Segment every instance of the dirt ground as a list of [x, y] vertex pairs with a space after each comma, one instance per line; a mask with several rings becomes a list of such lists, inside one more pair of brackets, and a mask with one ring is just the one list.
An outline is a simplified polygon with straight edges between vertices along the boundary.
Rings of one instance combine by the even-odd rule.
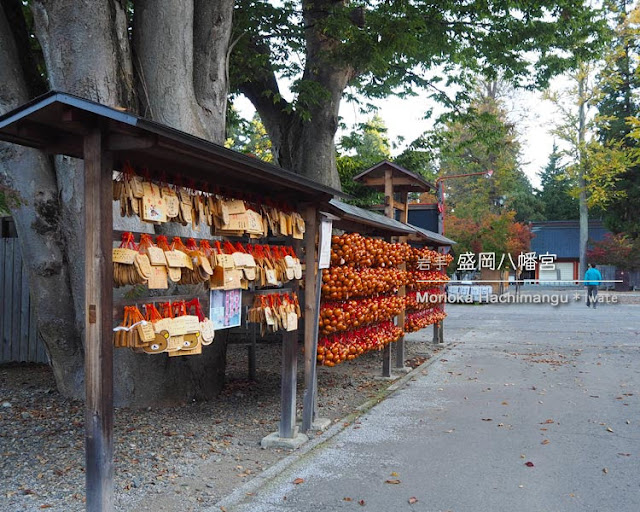
[[[233, 344], [228, 349], [227, 385], [216, 400], [163, 409], [117, 409], [115, 413], [115, 489], [117, 510], [166, 512], [199, 510], [216, 502], [288, 454], [286, 450], [263, 450], [259, 443], [265, 435], [278, 430], [281, 346], [276, 343], [260, 343], [257, 352], [257, 378], [255, 382], [247, 380], [247, 347]], [[65, 400], [58, 394], [49, 367], [40, 365], [13, 365], [0, 367], [0, 511], [33, 511], [47, 509], [67, 512], [84, 510], [84, 441], [83, 406], [81, 402]], [[357, 407], [380, 394], [392, 381], [375, 380], [381, 373], [381, 353], [371, 353], [333, 368], [320, 367], [318, 373], [319, 415], [336, 422], [355, 411]], [[407, 336], [407, 365], [416, 367], [439, 351], [430, 342], [433, 329], [429, 328]], [[303, 363], [300, 355], [299, 366], [298, 412], [301, 416], [303, 373]]]

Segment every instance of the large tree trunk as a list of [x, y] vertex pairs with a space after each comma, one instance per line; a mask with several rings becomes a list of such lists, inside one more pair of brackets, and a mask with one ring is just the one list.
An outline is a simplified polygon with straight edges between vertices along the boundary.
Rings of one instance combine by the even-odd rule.
[[[37, 0], [31, 3], [36, 35], [42, 49], [51, 88], [67, 92], [109, 105], [115, 105], [130, 109], [134, 107], [133, 82], [127, 33], [126, 17], [123, 5], [116, 0], [79, 3], [66, 0], [43, 1]], [[78, 329], [82, 329], [84, 300], [82, 293], [84, 286], [84, 230], [82, 210], [84, 191], [83, 165], [81, 161], [59, 156], [54, 160], [62, 209], [62, 223], [68, 264], [70, 268], [73, 303], [75, 307]]]
[[[8, 145], [3, 147], [2, 160], [13, 186], [29, 202], [14, 212], [24, 255], [35, 254], [29, 261], [34, 293], [37, 298], [38, 328], [48, 347], [59, 388], [66, 396], [77, 397], [83, 394], [81, 333], [83, 317], [84, 262], [83, 223], [83, 169], [81, 161], [59, 157], [52, 161], [35, 151]], [[217, 58], [226, 57], [233, 4], [227, 0], [214, 6], [202, 1], [196, 40], [203, 68], [196, 73], [197, 87], [193, 86], [193, 8], [191, 2], [166, 2], [149, 12], [149, 2], [135, 2], [141, 10], [136, 17], [135, 39], [144, 50], [135, 60], [141, 75], [156, 64], [161, 72], [158, 76], [145, 76], [143, 105], [155, 106], [160, 120], [186, 131], [221, 142], [224, 135], [226, 104], [226, 66], [217, 62]], [[42, 48], [51, 87], [110, 105], [138, 111], [124, 0], [109, 0], [100, 2], [61, 0], [37, 0], [31, 3], [37, 37]], [[223, 332], [199, 357], [174, 358], [136, 354], [128, 350], [115, 351], [115, 404], [140, 406], [168, 404], [212, 397], [220, 390], [224, 380], [226, 337]], [[15, 71], [1, 74], [3, 96], [0, 109], [7, 110], [27, 101], [29, 96], [20, 81], [25, 74], [16, 58], [16, 49], [5, 45], [13, 40], [2, 32], [2, 68]], [[116, 214], [115, 226], [141, 231], [149, 227], [143, 222], [120, 224], [123, 220]], [[215, 33], [207, 30], [207, 22], [215, 27]], [[160, 53], [166, 51], [168, 56], [165, 62]], [[190, 73], [187, 81], [182, 71]], [[210, 38], [209, 53], [205, 52]]]
[[[47, 350], [59, 390], [66, 396], [79, 397], [82, 389], [83, 375], [83, 353], [74, 310], [69, 300], [71, 293], [70, 279], [61, 232], [61, 211], [55, 172], [51, 161], [38, 151], [11, 144], [0, 143], [0, 178], [19, 195], [20, 204], [11, 208], [18, 230], [22, 252], [28, 271], [32, 298], [38, 311], [37, 331]], [[3, 71], [0, 75], [0, 112], [3, 113], [19, 106], [30, 99], [18, 57], [19, 53], [3, 10], [0, 7], [0, 67]]]
[[227, 96], [229, 91], [228, 76], [228, 57], [231, 33], [234, 0], [194, 0], [194, 75], [193, 79], [197, 101], [203, 111], [208, 139], [222, 145], [225, 141], [226, 125]]
[[[302, 5], [304, 16], [306, 47], [305, 68], [302, 79], [312, 85], [302, 89], [311, 93], [300, 92], [295, 110], [281, 97], [273, 69], [263, 67], [246, 70], [250, 73], [239, 86], [240, 91], [248, 97], [260, 115], [271, 140], [276, 163], [284, 168], [301, 174], [320, 183], [340, 189], [340, 182], [336, 166], [335, 136], [338, 126], [340, 101], [347, 85], [356, 75], [356, 70], [335, 56], [340, 49], [340, 41], [327, 37], [324, 28], [330, 12], [345, 3], [332, 0], [303, 0]], [[251, 42], [251, 50], [263, 55], [269, 54], [266, 43], [255, 38]]]

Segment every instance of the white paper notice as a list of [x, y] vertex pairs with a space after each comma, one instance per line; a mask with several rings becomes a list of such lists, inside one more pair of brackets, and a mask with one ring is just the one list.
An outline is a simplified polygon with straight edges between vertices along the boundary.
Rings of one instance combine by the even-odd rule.
[[320, 241], [319, 256], [318, 269], [325, 269], [330, 267], [331, 251], [332, 225], [332, 221], [328, 219], [322, 219], [320, 225]]

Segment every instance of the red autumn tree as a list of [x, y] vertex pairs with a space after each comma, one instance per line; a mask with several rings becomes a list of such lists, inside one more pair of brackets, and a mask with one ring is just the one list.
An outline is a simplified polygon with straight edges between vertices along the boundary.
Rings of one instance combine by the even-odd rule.
[[620, 269], [629, 270], [633, 270], [640, 269], [640, 239], [634, 240], [624, 234], [606, 234], [603, 240], [593, 244], [593, 248], [587, 252], [587, 256], [590, 262], [605, 265], [614, 265]]
[[511, 211], [499, 215], [490, 213], [484, 215], [477, 221], [470, 218], [460, 218], [453, 215], [448, 215], [445, 220], [446, 236], [456, 241], [455, 252], [459, 254], [466, 252], [478, 253], [483, 252], [495, 253], [498, 262], [502, 254], [512, 255], [515, 262], [517, 260], [517, 254], [530, 251], [530, 243], [533, 235], [527, 225], [514, 220], [515, 212]]

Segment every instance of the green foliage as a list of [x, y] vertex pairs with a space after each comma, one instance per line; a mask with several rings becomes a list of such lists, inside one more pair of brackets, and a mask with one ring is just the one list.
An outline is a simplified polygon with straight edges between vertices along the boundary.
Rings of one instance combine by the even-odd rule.
[[437, 177], [437, 171], [432, 152], [428, 147], [428, 143], [423, 136], [414, 141], [398, 155], [392, 161], [402, 167], [420, 175], [434, 185]]
[[11, 188], [4, 185], [0, 182], [0, 215], [10, 215], [11, 208], [15, 208], [21, 205], [26, 204], [17, 192]]
[[4, 193], [1, 189], [0, 192], [0, 216], [9, 214], [9, 210], [6, 198]]
[[[578, 56], [585, 58], [597, 50], [605, 26], [599, 11], [578, 0], [562, 0], [558, 2], [475, 1], [465, 2], [452, 1], [430, 2], [422, 0], [381, 2], [372, 0], [356, 2], [291, 0], [275, 3], [253, 0], [237, 0], [234, 16], [233, 49], [230, 72], [234, 87], [261, 79], [265, 86], [264, 95], [276, 97], [279, 93], [275, 76], [291, 81], [295, 97], [282, 107], [302, 115], [329, 97], [321, 84], [328, 71], [339, 68], [349, 71], [349, 84], [366, 98], [381, 98], [390, 94], [413, 95], [418, 87], [427, 89], [439, 100], [454, 108], [465, 93], [465, 86], [476, 72], [491, 78], [498, 76], [524, 87], [543, 87], [551, 77], [573, 66]], [[320, 40], [325, 44], [319, 53], [308, 44]], [[451, 98], [448, 91], [460, 91]]]
[[384, 160], [390, 160], [390, 144], [386, 134], [387, 130], [383, 120], [375, 114], [370, 120], [360, 124], [349, 134], [341, 138], [338, 145], [337, 167], [341, 182], [342, 190], [353, 197], [352, 203], [359, 206], [368, 206], [383, 203], [381, 194], [353, 181], [354, 176]]
[[640, 7], [636, 4], [628, 12], [626, 2], [611, 4], [610, 8], [615, 15], [612, 40], [605, 54], [604, 65], [599, 77], [599, 94], [597, 98], [598, 115], [596, 119], [596, 128], [600, 145], [592, 149], [594, 172], [590, 178], [591, 185], [599, 192], [593, 199], [606, 206], [604, 219], [607, 227], [616, 233], [626, 233], [635, 238], [640, 238], [640, 218], [637, 211], [640, 203], [640, 139], [638, 129], [638, 118], [640, 114], [640, 67], [637, 62], [640, 57]]
[[[365, 95], [371, 97], [382, 97], [393, 91], [411, 95], [415, 87], [434, 87], [436, 95], [454, 83], [464, 83], [469, 77], [469, 71], [493, 78], [502, 76], [521, 85], [545, 84], [550, 76], [574, 63], [558, 51], [576, 47], [579, 40], [585, 53], [592, 51], [596, 41], [590, 36], [603, 28], [594, 11], [584, 6], [583, 2], [569, 1], [548, 4], [544, 2], [488, 2], [484, 1], [460, 2], [393, 1], [389, 2], [361, 2], [366, 26], [361, 28], [349, 22], [350, 12], [346, 9], [335, 12], [333, 20], [327, 20], [327, 34], [344, 43], [336, 50], [336, 57], [354, 65], [359, 71], [358, 86]], [[445, 79], [438, 79], [423, 72], [443, 66]], [[531, 65], [532, 52], [537, 60]]]
[[[431, 146], [438, 156], [445, 189], [448, 211], [454, 212], [457, 217], [478, 220], [490, 213], [498, 214], [504, 211], [515, 211], [517, 220], [534, 220], [542, 217], [542, 209], [526, 176], [520, 168], [519, 160], [520, 146], [515, 133], [515, 127], [507, 121], [505, 111], [497, 97], [495, 84], [486, 84], [486, 90], [478, 89], [470, 107], [455, 119], [439, 126], [430, 136]], [[447, 176], [457, 176], [474, 173], [480, 173], [476, 175], [446, 179]], [[491, 179], [484, 176], [489, 170], [493, 172]]]
[[357, 156], [339, 155], [337, 158], [337, 167], [343, 191], [353, 197], [349, 202], [357, 206], [365, 207], [384, 203], [382, 194], [353, 181], [353, 177], [369, 167], [363, 164]]
[[561, 156], [555, 143], [553, 149], [546, 167], [540, 174], [542, 189], [539, 196], [544, 208], [544, 215], [547, 220], [573, 220], [579, 218], [579, 211], [578, 200], [571, 195], [572, 183], [560, 161]]
[[257, 112], [250, 122], [240, 117], [235, 109], [229, 108], [230, 115], [227, 116], [227, 138], [225, 142], [225, 147], [250, 155], [267, 162], [273, 162], [272, 145], [265, 128]]
[[364, 207], [383, 203], [383, 195], [353, 181], [353, 177], [365, 170], [385, 160], [395, 163], [413, 172], [422, 176], [430, 182], [435, 182], [436, 174], [431, 154], [427, 149], [423, 138], [418, 139], [411, 144], [396, 157], [391, 157], [391, 144], [387, 136], [387, 128], [382, 118], [376, 114], [368, 121], [358, 124], [351, 133], [342, 137], [338, 144], [337, 166], [343, 191], [354, 197], [350, 202], [356, 205]]
[[542, 201], [535, 191], [528, 178], [521, 169], [516, 169], [515, 178], [511, 191], [507, 193], [507, 199], [506, 204], [509, 209], [515, 212], [515, 221], [520, 222], [526, 222], [539, 221], [544, 219], [544, 205]]

